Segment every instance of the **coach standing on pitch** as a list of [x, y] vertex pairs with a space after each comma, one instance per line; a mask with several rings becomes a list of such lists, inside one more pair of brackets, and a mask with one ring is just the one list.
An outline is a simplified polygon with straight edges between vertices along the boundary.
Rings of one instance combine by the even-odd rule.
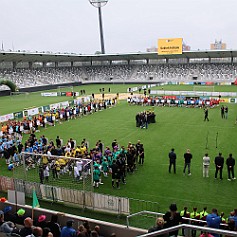
[[175, 154], [174, 149], [173, 147], [169, 153], [169, 162], [170, 160], [169, 165], [169, 173], [171, 173], [171, 168], [173, 164], [174, 173], [176, 174], [176, 152]]
[[185, 161], [183, 173], [185, 176], [186, 167], [188, 167], [188, 175], [191, 176], [191, 173], [190, 168], [191, 164], [192, 154], [191, 154], [189, 149], [188, 148], [186, 153], [184, 153], [184, 161]]
[[222, 173], [224, 162], [224, 158], [222, 157], [222, 153], [219, 153], [219, 155], [215, 157], [215, 162], [214, 160], [216, 168], [215, 175], [215, 179], [217, 179], [217, 175], [219, 171], [220, 173], [220, 180], [224, 179], [222, 177]]
[[[236, 179], [234, 175], [234, 172], [235, 160], [232, 156], [232, 153], [230, 153], [229, 156], [226, 161], [227, 168], [228, 174], [228, 181], [231, 181], [231, 179], [234, 180]], [[231, 177], [232, 175], [232, 179]]]

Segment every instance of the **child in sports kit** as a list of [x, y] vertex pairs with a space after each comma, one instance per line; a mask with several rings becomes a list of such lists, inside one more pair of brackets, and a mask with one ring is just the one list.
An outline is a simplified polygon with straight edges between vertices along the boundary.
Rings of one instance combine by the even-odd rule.
[[13, 156], [13, 163], [17, 166], [19, 166], [20, 162], [18, 150], [17, 152], [16, 150]]
[[99, 187], [101, 173], [99, 169], [99, 165], [96, 163], [94, 164], [93, 179], [93, 186], [97, 188]]
[[106, 158], [104, 158], [101, 165], [102, 165], [102, 171], [104, 175], [104, 177], [108, 177], [109, 165], [109, 164]]

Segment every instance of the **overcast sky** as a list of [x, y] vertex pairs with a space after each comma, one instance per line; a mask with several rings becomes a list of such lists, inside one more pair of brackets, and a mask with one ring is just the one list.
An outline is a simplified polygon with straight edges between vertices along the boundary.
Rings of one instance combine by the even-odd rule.
[[[178, 37], [183, 38], [185, 43], [191, 46], [191, 50], [202, 50], [210, 48], [210, 43], [214, 43], [215, 39], [220, 40], [227, 44], [227, 49], [237, 49], [237, 0], [128, 0], [109, 0], [106, 6], [102, 8], [105, 48], [106, 53], [116, 53], [145, 52], [147, 47], [157, 46], [157, 40], [160, 38], [174, 38]], [[63, 52], [89, 54], [93, 54], [100, 49], [99, 27], [98, 20], [98, 10], [91, 5], [88, 0], [0, 0], [1, 11], [0, 16], [0, 42], [3, 42], [4, 50], [18, 50], [41, 51]]]

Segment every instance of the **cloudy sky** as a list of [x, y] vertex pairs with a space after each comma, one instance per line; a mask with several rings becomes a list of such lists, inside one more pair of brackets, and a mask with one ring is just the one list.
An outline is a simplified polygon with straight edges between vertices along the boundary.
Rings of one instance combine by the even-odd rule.
[[[210, 48], [210, 43], [214, 43], [215, 39], [220, 40], [227, 44], [227, 49], [237, 49], [237, 19], [236, 15], [237, 7], [237, 0], [137, 0], [109, 0], [106, 6], [102, 8], [105, 45], [105, 49], [106, 53], [116, 53], [145, 52], [148, 47], [156, 46], [158, 38], [174, 38], [179, 37], [183, 38], [185, 43], [191, 46], [192, 50], [202, 50]], [[1, 5], [0, 24], [0, 41], [5, 50], [20, 50], [62, 52], [89, 54], [93, 54], [100, 49], [100, 44], [98, 18], [98, 13], [97, 9], [90, 5], [89, 0], [0, 0]]]

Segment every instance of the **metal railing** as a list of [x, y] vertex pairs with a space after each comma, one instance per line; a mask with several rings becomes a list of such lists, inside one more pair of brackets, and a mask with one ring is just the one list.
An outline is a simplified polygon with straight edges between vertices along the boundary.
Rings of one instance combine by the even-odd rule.
[[129, 198], [130, 208], [130, 213], [133, 214], [138, 213], [144, 210], [152, 212], [158, 212], [159, 210], [160, 204], [157, 202], [150, 201], [138, 199], [133, 198]]
[[[141, 215], [153, 215], [157, 217], [163, 217], [164, 213], [154, 212], [145, 210], [143, 211], [142, 211], [135, 213], [132, 214], [127, 216], [126, 218], [127, 228], [131, 227], [130, 226], [130, 224], [129, 219], [136, 216]], [[195, 219], [184, 217], [182, 217], [183, 220], [187, 220], [185, 221], [189, 223], [193, 222], [191, 223], [196, 223], [197, 227], [199, 225], [200, 227], [200, 223], [203, 223], [203, 226], [206, 225], [206, 221], [202, 220]], [[229, 225], [221, 223], [220, 225], [226, 228]], [[194, 225], [195, 227], [195, 224]]]
[[[237, 232], [233, 231], [224, 230], [222, 229], [218, 229], [206, 227], [197, 226], [188, 224], [182, 224], [180, 225], [164, 229], [150, 233], [144, 234], [137, 236], [138, 237], [153, 237], [169, 233], [170, 232], [176, 231], [181, 229], [192, 230], [199, 230], [204, 232], [213, 233], [220, 235], [237, 236]], [[186, 235], [184, 236], [188, 237], [192, 235], [188, 234], [191, 231], [186, 231]]]

